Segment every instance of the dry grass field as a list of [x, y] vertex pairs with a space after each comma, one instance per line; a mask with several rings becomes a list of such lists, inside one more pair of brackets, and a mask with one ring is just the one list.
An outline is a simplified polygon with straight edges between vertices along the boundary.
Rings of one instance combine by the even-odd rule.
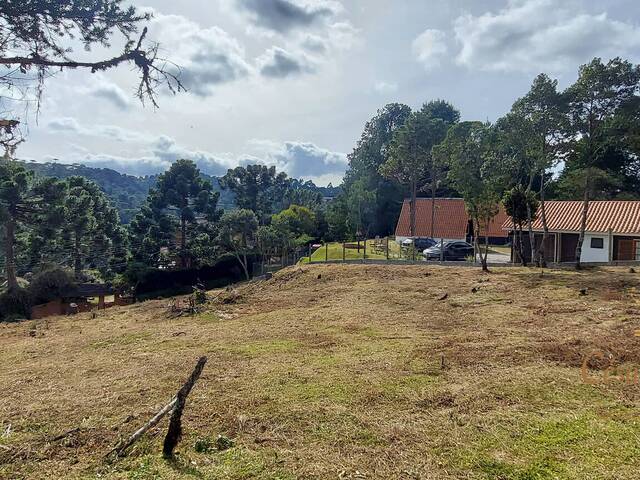
[[[640, 326], [640, 275], [623, 268], [541, 273], [533, 269], [497, 269], [483, 276], [477, 269], [428, 266], [307, 265], [285, 269], [269, 280], [240, 286], [228, 302], [211, 302], [201, 314], [168, 319], [166, 299], [90, 314], [0, 326], [0, 478], [235, 479], [640, 479], [640, 390], [635, 373], [640, 365], [640, 338], [633, 335]], [[166, 419], [136, 444], [127, 457], [111, 463], [103, 458], [119, 438], [131, 434], [172, 397], [202, 354], [210, 358], [188, 401], [183, 420], [185, 433], [174, 461], [164, 461], [160, 454]], [[233, 447], [219, 452], [214, 444], [219, 433], [235, 441]], [[603, 352], [591, 359], [584, 379], [581, 364], [593, 352]]]

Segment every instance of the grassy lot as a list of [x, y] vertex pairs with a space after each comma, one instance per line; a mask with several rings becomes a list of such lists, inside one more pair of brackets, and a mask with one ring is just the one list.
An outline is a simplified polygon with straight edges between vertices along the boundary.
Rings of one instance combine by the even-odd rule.
[[[640, 339], [633, 334], [640, 328], [640, 274], [612, 268], [576, 272], [507, 268], [483, 275], [476, 269], [418, 265], [304, 265], [281, 270], [271, 280], [239, 286], [234, 296], [226, 292], [197, 316], [169, 318], [166, 299], [110, 309], [91, 319], [89, 314], [0, 326], [0, 478], [233, 479], [606, 479], [637, 478], [640, 465], [639, 385], [621, 382], [622, 372], [635, 372], [640, 364]], [[199, 357], [205, 353], [210, 359], [188, 402], [183, 419], [184, 434], [176, 461], [164, 461], [160, 454], [166, 419], [143, 438], [126, 458], [110, 464], [103, 457], [119, 439], [132, 433], [173, 396]], [[604, 384], [605, 360], [594, 357], [582, 378], [582, 359], [595, 350], [623, 367]], [[235, 441], [234, 447], [220, 452], [213, 446], [219, 433]], [[61, 440], [55, 437], [77, 428]]]
[[[325, 261], [328, 257], [328, 260], [343, 260], [343, 244], [340, 242], [332, 242], [327, 244], [328, 248], [322, 247], [313, 252], [311, 256], [312, 262], [318, 262]], [[383, 250], [376, 250], [375, 245], [376, 241], [372, 239], [367, 240], [366, 259], [386, 259], [386, 252]], [[344, 258], [348, 260], [364, 259], [364, 242], [360, 242], [361, 247], [359, 252], [355, 249], [345, 248], [344, 253]], [[400, 245], [393, 240], [389, 239], [389, 258], [394, 259], [402, 258], [402, 253]], [[302, 263], [308, 263], [308, 256], [302, 260]], [[384, 240], [381, 240], [382, 244], [385, 245]], [[351, 242], [350, 243], [355, 244], [358, 242]]]

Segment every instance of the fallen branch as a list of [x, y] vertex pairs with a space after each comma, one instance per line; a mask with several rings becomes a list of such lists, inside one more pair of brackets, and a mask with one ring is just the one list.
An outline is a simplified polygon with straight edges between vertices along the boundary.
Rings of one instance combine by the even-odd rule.
[[171, 417], [168, 431], [164, 441], [163, 450], [163, 456], [168, 458], [173, 456], [173, 452], [182, 435], [181, 419], [186, 400], [194, 385], [200, 376], [208, 358], [204, 356], [199, 359], [197, 364], [187, 381], [176, 395], [176, 404]]
[[124, 452], [144, 434], [148, 430], [158, 424], [161, 419], [173, 409], [176, 403], [177, 399], [175, 396], [172, 400], [159, 411], [144, 425], [133, 434], [131, 435], [127, 441], [122, 444], [117, 446], [106, 455], [109, 456], [115, 453], [116, 457], [123, 456]]
[[67, 437], [68, 436], [80, 431], [80, 427], [76, 427], [54, 437], [49, 440], [51, 442], [55, 442], [63, 439]]

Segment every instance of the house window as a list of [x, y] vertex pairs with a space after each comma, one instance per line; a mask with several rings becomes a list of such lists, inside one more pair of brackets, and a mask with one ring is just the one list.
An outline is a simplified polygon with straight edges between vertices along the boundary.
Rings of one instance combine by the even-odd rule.
[[603, 238], [593, 237], [595, 238], [591, 238], [590, 248], [594, 249], [603, 249], [604, 247], [604, 240]]

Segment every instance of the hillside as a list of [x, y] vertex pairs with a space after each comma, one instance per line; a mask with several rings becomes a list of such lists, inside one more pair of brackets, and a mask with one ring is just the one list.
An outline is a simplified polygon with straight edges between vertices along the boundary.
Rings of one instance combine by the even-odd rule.
[[[0, 417], [0, 478], [124, 478], [284, 479], [635, 479], [640, 468], [638, 407], [640, 385], [626, 385], [616, 377], [603, 384], [605, 360], [592, 358], [585, 382], [581, 374], [582, 358], [598, 351], [636, 372], [640, 361], [640, 338], [634, 336], [640, 312], [640, 275], [618, 267], [577, 272], [506, 268], [483, 276], [477, 269], [424, 266], [319, 265], [287, 268], [269, 280], [240, 286], [235, 295], [211, 291], [218, 299], [199, 315], [169, 319], [166, 299], [100, 312], [94, 320], [87, 314], [44, 321], [0, 325]], [[188, 402], [183, 420], [185, 430], [176, 462], [165, 462], [160, 454], [166, 419], [141, 441], [128, 457], [111, 464], [102, 458], [121, 436], [130, 435], [174, 395], [199, 356], [204, 354], [210, 359]], [[196, 452], [194, 447], [213, 444], [218, 433], [235, 440], [234, 448]]]
[[[119, 212], [120, 218], [123, 223], [128, 224], [146, 199], [149, 189], [156, 185], [157, 175], [138, 177], [121, 173], [111, 169], [90, 167], [82, 164], [75, 164], [23, 162], [26, 167], [42, 176], [59, 178], [63, 179], [72, 176], [82, 176], [97, 183], [107, 195]], [[220, 192], [219, 208], [228, 209], [234, 207], [234, 196], [229, 190], [222, 189], [218, 177], [202, 174], [204, 178], [210, 181], [214, 190]], [[326, 187], [319, 187], [308, 181], [294, 180], [294, 187], [308, 189], [319, 192], [327, 199], [334, 198], [340, 191], [340, 187], [334, 187], [330, 185]]]
[[[118, 210], [123, 223], [129, 223], [147, 197], [149, 189], [153, 187], [157, 180], [157, 175], [138, 177], [120, 173], [111, 169], [90, 167], [80, 164], [73, 164], [24, 162], [25, 166], [42, 176], [61, 178], [66, 178], [72, 176], [82, 176], [97, 183], [107, 195]], [[233, 196], [230, 192], [220, 188], [218, 178], [207, 175], [202, 175], [212, 183], [215, 191], [221, 192], [220, 203], [221, 208], [228, 208], [233, 206]]]

